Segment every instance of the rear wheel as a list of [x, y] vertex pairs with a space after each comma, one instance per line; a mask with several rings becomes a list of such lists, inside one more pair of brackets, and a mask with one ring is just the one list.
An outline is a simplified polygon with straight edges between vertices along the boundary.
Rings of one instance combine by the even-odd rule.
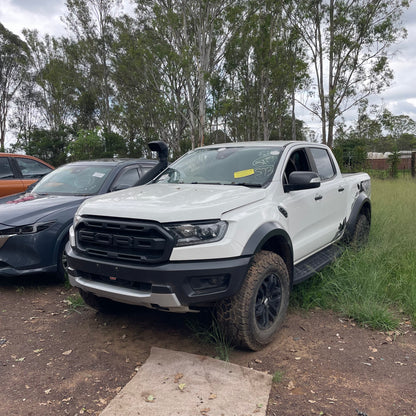
[[350, 244], [353, 248], [360, 248], [364, 246], [368, 241], [369, 234], [370, 230], [370, 224], [369, 220], [365, 214], [361, 213], [358, 218], [355, 226], [354, 231], [351, 237]]
[[236, 345], [254, 350], [259, 350], [272, 341], [275, 334], [282, 325], [288, 308], [290, 291], [290, 279], [286, 265], [281, 257], [275, 253], [267, 251], [261, 251], [255, 255], [244, 282], [239, 292], [233, 297], [221, 301], [217, 309], [218, 321], [226, 333]]

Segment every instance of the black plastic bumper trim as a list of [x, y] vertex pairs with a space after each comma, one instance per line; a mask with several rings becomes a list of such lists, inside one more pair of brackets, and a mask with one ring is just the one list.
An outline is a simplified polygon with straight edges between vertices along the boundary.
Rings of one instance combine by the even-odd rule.
[[[153, 292], [170, 291], [175, 294], [183, 306], [189, 306], [201, 304], [212, 303], [223, 298], [231, 296], [238, 292], [246, 275], [251, 260], [250, 256], [226, 259], [221, 259], [201, 261], [171, 262], [157, 265], [151, 264], [122, 264], [113, 262], [109, 260], [102, 260], [98, 262], [77, 252], [68, 244], [66, 247], [68, 266], [72, 268], [77, 275], [87, 279], [91, 275], [97, 275], [109, 278], [107, 284], [117, 284], [117, 280], [146, 283], [151, 285]], [[227, 281], [227, 287], [221, 286], [216, 290], [211, 287], [206, 292], [200, 291], [196, 292], [192, 287], [191, 282], [197, 278], [204, 279], [217, 279], [222, 282]]]

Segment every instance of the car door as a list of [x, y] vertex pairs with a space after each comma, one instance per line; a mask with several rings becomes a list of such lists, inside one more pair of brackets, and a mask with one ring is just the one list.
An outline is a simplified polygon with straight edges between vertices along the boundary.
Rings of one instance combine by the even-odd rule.
[[[321, 221], [321, 214], [318, 199], [320, 188], [304, 190], [285, 192], [281, 201], [279, 201], [279, 210], [286, 218], [286, 226], [292, 241], [295, 263], [301, 260], [322, 246], [321, 230], [318, 228]], [[284, 161], [284, 166], [282, 174], [282, 184], [287, 183], [290, 174], [295, 171], [313, 171], [313, 166], [309, 160], [310, 155], [306, 151], [305, 147], [297, 147], [288, 154]]]
[[317, 202], [321, 212], [319, 227], [323, 236], [324, 242], [329, 243], [338, 238], [346, 223], [346, 215], [347, 193], [345, 189], [344, 179], [341, 175], [337, 175], [336, 167], [333, 162], [333, 158], [329, 154], [327, 149], [320, 147], [312, 147], [308, 149], [313, 168], [320, 177], [321, 181], [321, 185], [319, 189], [319, 194], [321, 197]]
[[5, 157], [1, 156], [0, 159], [0, 197], [5, 196], [25, 191], [25, 186], [21, 179], [16, 177], [16, 174], [12, 167], [10, 163], [9, 157]]

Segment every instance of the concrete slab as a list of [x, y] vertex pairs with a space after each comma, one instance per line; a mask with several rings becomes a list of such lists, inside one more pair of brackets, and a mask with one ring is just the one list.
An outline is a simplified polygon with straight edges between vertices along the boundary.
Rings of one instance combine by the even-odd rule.
[[273, 376], [244, 367], [207, 357], [181, 352], [153, 347], [150, 356], [138, 372], [102, 412], [100, 416], [211, 416], [265, 416]]

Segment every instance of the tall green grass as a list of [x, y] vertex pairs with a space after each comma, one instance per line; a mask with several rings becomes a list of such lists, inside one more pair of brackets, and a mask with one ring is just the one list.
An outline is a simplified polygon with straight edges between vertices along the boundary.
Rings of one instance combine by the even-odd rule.
[[372, 328], [384, 330], [394, 329], [403, 318], [409, 318], [416, 327], [416, 180], [403, 178], [398, 180], [372, 180], [372, 221], [369, 241], [368, 245], [358, 251], [347, 249], [336, 262], [308, 281], [295, 287], [291, 299], [292, 304], [306, 309], [317, 307], [334, 310]]

